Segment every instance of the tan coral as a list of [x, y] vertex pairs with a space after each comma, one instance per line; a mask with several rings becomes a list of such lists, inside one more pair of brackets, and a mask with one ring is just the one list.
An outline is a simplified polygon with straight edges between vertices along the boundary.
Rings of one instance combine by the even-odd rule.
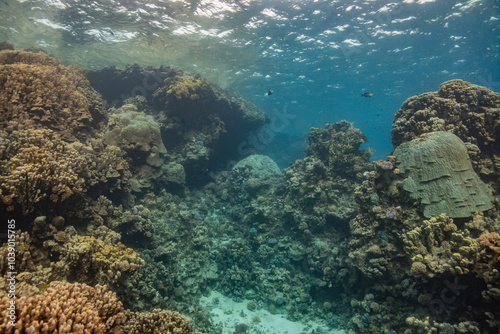
[[31, 212], [36, 204], [46, 198], [50, 198], [52, 202], [64, 201], [74, 194], [85, 192], [85, 177], [89, 176], [85, 158], [78, 150], [78, 144], [69, 144], [61, 139], [59, 135], [53, 131], [45, 129], [33, 130], [13, 131], [9, 136], [0, 136], [0, 156], [4, 157], [0, 162], [0, 187], [4, 203], [15, 206], [20, 204], [25, 212]]
[[466, 274], [477, 260], [479, 249], [478, 244], [475, 239], [471, 238], [468, 230], [458, 230], [452, 219], [443, 214], [425, 221], [420, 225], [407, 232], [402, 235], [405, 252], [412, 257], [412, 264], [411, 273], [416, 276], [434, 277], [434, 276], [446, 273], [455, 275]]
[[0, 97], [0, 107], [3, 111], [0, 129], [11, 131], [16, 129], [41, 128], [49, 128], [59, 132], [62, 138], [67, 141], [84, 140], [88, 139], [88, 134], [96, 128], [98, 123], [103, 120], [106, 113], [103, 100], [91, 87], [82, 70], [75, 67], [66, 67], [58, 64], [57, 60], [42, 53], [36, 53], [24, 51], [0, 50], [0, 81], [2, 85], [2, 93]]
[[102, 240], [87, 236], [79, 236], [77, 235], [70, 238], [63, 246], [60, 250], [61, 254], [60, 259], [54, 266], [53, 270], [58, 277], [64, 278], [70, 275], [78, 277], [80, 281], [95, 284], [115, 284], [121, 276], [128, 276], [133, 274], [144, 265], [144, 260], [140, 258], [139, 254], [122, 244], [114, 245], [106, 243]]
[[1, 317], [0, 332], [8, 334], [20, 332], [35, 333], [119, 333], [120, 327], [126, 321], [122, 304], [117, 299], [115, 293], [107, 291], [105, 287], [98, 285], [94, 287], [78, 283], [72, 284], [60, 282], [52, 282], [50, 287], [42, 294], [31, 297], [21, 297], [16, 300], [16, 318], [15, 327], [8, 324], [10, 299], [4, 296], [0, 301], [0, 313]]
[[127, 312], [127, 322], [123, 327], [121, 333], [126, 334], [144, 333], [151, 334], [176, 333], [177, 334], [188, 334], [193, 333], [190, 324], [184, 316], [176, 312], [157, 309], [155, 309], [151, 312], [146, 313], [132, 312]]

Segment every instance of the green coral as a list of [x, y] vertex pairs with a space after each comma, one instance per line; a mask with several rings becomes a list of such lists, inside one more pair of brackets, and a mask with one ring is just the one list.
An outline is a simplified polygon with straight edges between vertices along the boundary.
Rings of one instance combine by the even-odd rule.
[[413, 199], [420, 199], [424, 207], [424, 216], [428, 218], [446, 212], [450, 217], [459, 218], [470, 217], [475, 211], [484, 211], [492, 208], [492, 201], [491, 192], [474, 171], [468, 157], [466, 146], [458, 137], [449, 132], [437, 132], [422, 135], [420, 138], [401, 144], [394, 152], [400, 172], [408, 175], [403, 184], [403, 188], [408, 191]]

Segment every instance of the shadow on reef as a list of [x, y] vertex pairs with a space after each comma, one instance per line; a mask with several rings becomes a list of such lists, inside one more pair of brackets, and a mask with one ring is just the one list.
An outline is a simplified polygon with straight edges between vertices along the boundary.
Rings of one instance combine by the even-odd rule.
[[[500, 164], [498, 140], [500, 94], [456, 79], [442, 84], [439, 91], [409, 98], [396, 114], [393, 130], [394, 153], [385, 161], [370, 162], [371, 151], [359, 149], [367, 137], [345, 120], [311, 130], [304, 158], [282, 171], [270, 157], [259, 155], [240, 157], [237, 150], [246, 133], [266, 123], [266, 116], [246, 102], [220, 90], [208, 81], [167, 67], [143, 69], [135, 64], [122, 71], [110, 68], [86, 74], [78, 68], [63, 66], [44, 53], [15, 50], [0, 51], [0, 103], [4, 116], [0, 124], [0, 213], [16, 222], [17, 330], [50, 331], [55, 327], [76, 331], [84, 329], [119, 333], [192, 332], [191, 326], [206, 333], [221, 333], [210, 321], [209, 311], [200, 306], [199, 299], [214, 289], [236, 300], [249, 299], [249, 311], [265, 308], [272, 313], [283, 313], [294, 320], [324, 320], [333, 329], [344, 329], [352, 333], [497, 333], [500, 320], [500, 239], [498, 187]], [[7, 323], [6, 282], [0, 282], [2, 332], [15, 332]], [[0, 273], [7, 278], [9, 243], [0, 247]], [[62, 307], [70, 300], [79, 300], [82, 308]], [[168, 309], [189, 315], [191, 325], [179, 314]], [[47, 301], [58, 307], [47, 313]]]
[[267, 117], [253, 105], [228, 91], [223, 91], [207, 80], [189, 75], [180, 70], [168, 67], [142, 69], [139, 65], [132, 65], [123, 70], [111, 68], [88, 72], [87, 76], [93, 87], [114, 107], [122, 106], [131, 97], [137, 107], [153, 117], [158, 123], [165, 147], [169, 151], [168, 160], [182, 165], [186, 174], [186, 182], [188, 186], [198, 186], [208, 183], [211, 179], [210, 174], [222, 167], [226, 167], [231, 160], [241, 158], [239, 146], [249, 132], [258, 128], [268, 121]]

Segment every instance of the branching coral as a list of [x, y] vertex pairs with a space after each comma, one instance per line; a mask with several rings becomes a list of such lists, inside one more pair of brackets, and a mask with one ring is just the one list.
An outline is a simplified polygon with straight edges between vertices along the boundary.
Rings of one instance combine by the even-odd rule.
[[190, 324], [184, 316], [176, 312], [157, 309], [155, 309], [151, 312], [146, 313], [132, 312], [126, 312], [127, 322], [123, 327], [121, 333], [126, 334], [144, 333], [155, 334], [171, 333], [182, 334], [187, 334], [192, 333]]
[[54, 266], [53, 272], [62, 277], [78, 277], [80, 281], [95, 284], [112, 284], [117, 282], [121, 277], [124, 278], [131, 275], [144, 265], [144, 262], [135, 251], [126, 247], [122, 244], [114, 245], [108, 244], [101, 240], [92, 237], [76, 235], [71, 238], [62, 246], [60, 260]]
[[5, 50], [0, 52], [0, 86], [2, 90], [0, 97], [0, 107], [3, 111], [0, 128], [10, 132], [15, 129], [40, 128], [49, 128], [58, 132], [65, 141], [84, 140], [88, 138], [88, 134], [97, 127], [97, 123], [103, 120], [106, 113], [102, 99], [90, 86], [82, 70], [76, 68], [59, 65], [55, 59], [41, 53]]
[[446, 273], [454, 275], [459, 275], [468, 273], [472, 266], [476, 261], [478, 256], [479, 248], [476, 240], [470, 237], [468, 230], [458, 230], [452, 219], [445, 215], [441, 215], [424, 221], [421, 226], [418, 226], [403, 234], [403, 239], [405, 246], [405, 251], [412, 259], [411, 274], [418, 277], [432, 277]]
[[48, 197], [53, 202], [63, 201], [75, 193], [85, 192], [85, 178], [88, 177], [88, 172], [85, 157], [80, 154], [78, 150], [80, 143], [69, 144], [61, 140], [58, 134], [53, 131], [40, 129], [38, 130], [29, 130], [15, 131], [7, 136], [0, 136], [0, 189], [4, 204], [8, 206], [8, 210], [13, 210], [16, 204], [20, 204], [25, 212], [31, 212], [37, 203]]
[[105, 287], [98, 285], [94, 288], [87, 285], [78, 283], [72, 284], [60, 282], [53, 282], [49, 288], [42, 294], [31, 297], [22, 297], [16, 300], [15, 326], [8, 325], [10, 300], [7, 296], [0, 299], [0, 313], [1, 317], [0, 332], [5, 333], [100, 333], [119, 333], [121, 326], [126, 320], [122, 304], [117, 299], [114, 293], [107, 291]]

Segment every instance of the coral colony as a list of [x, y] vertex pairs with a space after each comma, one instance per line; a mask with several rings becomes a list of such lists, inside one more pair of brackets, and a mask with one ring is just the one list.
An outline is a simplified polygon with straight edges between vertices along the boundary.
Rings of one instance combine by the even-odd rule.
[[[291, 321], [315, 320], [324, 323], [328, 331], [344, 330], [349, 333], [497, 333], [500, 325], [500, 231], [498, 202], [500, 169], [499, 146], [500, 94], [458, 79], [442, 83], [438, 91], [408, 98], [396, 113], [392, 129], [393, 154], [384, 161], [370, 162], [371, 151], [360, 147], [368, 138], [348, 121], [342, 121], [310, 130], [304, 157], [282, 171], [271, 158], [243, 150], [247, 136], [270, 121], [257, 107], [205, 80], [168, 67], [142, 69], [139, 65], [88, 72], [59, 64], [57, 60], [41, 52], [18, 50], [0, 50], [1, 117], [0, 128], [0, 215], [9, 219], [9, 240], [0, 249], [0, 270], [5, 279], [0, 284], [0, 333], [219, 333], [199, 302], [214, 290], [237, 301], [246, 300], [252, 321], [234, 323], [235, 332], [247, 333], [264, 319], [253, 312], [261, 310], [284, 315]], [[132, 87], [142, 87], [142, 97], [130, 93]]]

